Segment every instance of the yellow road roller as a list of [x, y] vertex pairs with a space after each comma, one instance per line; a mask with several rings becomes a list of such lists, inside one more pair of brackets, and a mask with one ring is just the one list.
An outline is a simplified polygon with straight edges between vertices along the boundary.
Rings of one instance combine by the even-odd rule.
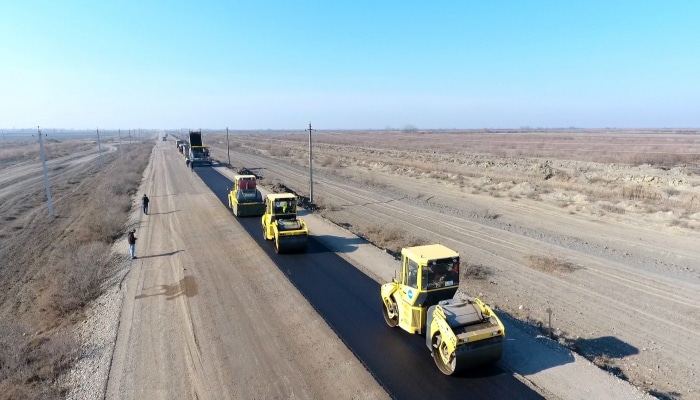
[[451, 375], [477, 366], [496, 362], [501, 358], [505, 329], [500, 320], [490, 307], [477, 298], [459, 299], [453, 298], [459, 286], [459, 253], [439, 244], [403, 248], [401, 252], [402, 270], [400, 278], [381, 286], [384, 319], [390, 327], [399, 327], [410, 333], [425, 335], [426, 345], [430, 351], [439, 370], [446, 375]]
[[261, 193], [256, 187], [256, 177], [253, 175], [234, 175], [233, 187], [229, 193], [228, 198], [229, 207], [237, 217], [254, 216], [262, 216], [265, 212], [265, 204]]
[[307, 246], [309, 232], [304, 220], [297, 218], [297, 199], [295, 195], [290, 193], [284, 193], [280, 194], [269, 194], [266, 196], [265, 209], [265, 213], [262, 217], [262, 223], [263, 233], [265, 240], [274, 240], [275, 244], [275, 249], [277, 253], [297, 252], [305, 251]]

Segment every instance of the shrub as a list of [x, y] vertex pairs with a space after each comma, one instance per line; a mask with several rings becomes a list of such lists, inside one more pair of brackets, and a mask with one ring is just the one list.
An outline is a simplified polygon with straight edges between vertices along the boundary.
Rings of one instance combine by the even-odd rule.
[[463, 266], [463, 275], [465, 279], [484, 280], [493, 274], [492, 268], [479, 264], [472, 264], [468, 263]]
[[39, 398], [57, 398], [64, 397], [64, 390], [56, 384], [60, 375], [66, 371], [78, 356], [78, 346], [75, 340], [67, 334], [58, 333], [51, 336], [33, 337], [27, 333], [26, 328], [19, 324], [3, 320], [0, 324], [0, 399]]
[[90, 301], [98, 297], [101, 293], [102, 284], [111, 272], [111, 264], [115, 262], [115, 255], [111, 254], [110, 245], [100, 242], [93, 242], [88, 244], [78, 245], [70, 245], [62, 250], [64, 256], [52, 266], [52, 274], [54, 282], [53, 302], [52, 306], [61, 315], [66, 315], [81, 309]]
[[572, 263], [558, 257], [548, 256], [531, 255], [527, 257], [528, 261], [528, 265], [530, 268], [549, 273], [558, 274], [568, 274], [580, 268]]
[[622, 196], [627, 199], [634, 200], [652, 201], [656, 201], [660, 199], [660, 195], [656, 189], [650, 186], [638, 184], [634, 185], [626, 186], [622, 188]]

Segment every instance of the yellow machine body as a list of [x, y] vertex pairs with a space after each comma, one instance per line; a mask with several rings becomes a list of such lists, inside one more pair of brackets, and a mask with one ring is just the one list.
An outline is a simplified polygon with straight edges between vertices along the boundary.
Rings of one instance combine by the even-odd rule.
[[309, 233], [305, 220], [297, 218], [297, 199], [295, 195], [290, 193], [283, 193], [281, 194], [267, 194], [265, 202], [265, 212], [262, 218], [262, 227], [265, 240], [273, 240], [275, 243], [275, 249], [277, 253], [295, 252], [305, 251], [307, 246]]
[[252, 216], [262, 216], [265, 212], [265, 202], [261, 193], [256, 187], [256, 175], [234, 175], [233, 187], [228, 195], [229, 208], [232, 210], [233, 214], [239, 217]]

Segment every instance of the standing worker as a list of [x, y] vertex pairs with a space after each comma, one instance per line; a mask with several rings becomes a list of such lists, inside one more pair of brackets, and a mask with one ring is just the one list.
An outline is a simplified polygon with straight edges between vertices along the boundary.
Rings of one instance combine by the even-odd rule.
[[129, 245], [131, 260], [136, 259], [135, 252], [135, 243], [137, 239], [135, 236], [135, 230], [129, 231], [127, 239]]
[[191, 161], [190, 162], [190, 166], [192, 171], [194, 172], [194, 164], [193, 160]]
[[149, 201], [149, 199], [146, 194], [144, 194], [142, 199], [142, 203], [143, 209], [144, 214], [148, 215]]

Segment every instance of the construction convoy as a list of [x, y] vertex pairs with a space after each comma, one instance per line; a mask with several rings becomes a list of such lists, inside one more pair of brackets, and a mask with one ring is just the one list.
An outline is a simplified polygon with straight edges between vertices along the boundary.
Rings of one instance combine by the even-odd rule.
[[[460, 284], [460, 257], [458, 253], [440, 244], [405, 247], [401, 251], [401, 273], [399, 278], [381, 285], [382, 312], [387, 325], [393, 328], [398, 326], [409, 333], [422, 335], [438, 369], [445, 375], [452, 375], [482, 365], [494, 363], [501, 359], [505, 334], [505, 328], [493, 310], [478, 298], [454, 298]], [[307, 249], [309, 231], [305, 221], [297, 217], [297, 196], [292, 193], [271, 193], [264, 198], [257, 188], [255, 175], [236, 175], [228, 195], [228, 205], [236, 217], [261, 216], [263, 236], [266, 241], [273, 241], [277, 253], [301, 252]], [[192, 154], [192, 149], [206, 149], [201, 143], [201, 132], [190, 132], [190, 162], [211, 162], [207, 151], [196, 158]], [[178, 150], [186, 152], [187, 143], [177, 139]]]

